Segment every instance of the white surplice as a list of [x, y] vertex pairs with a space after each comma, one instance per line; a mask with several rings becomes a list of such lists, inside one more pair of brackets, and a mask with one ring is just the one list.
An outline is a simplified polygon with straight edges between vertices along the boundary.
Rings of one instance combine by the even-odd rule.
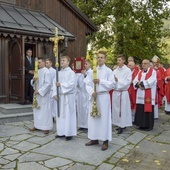
[[132, 120], [131, 109], [130, 100], [129, 96], [128, 89], [131, 83], [132, 77], [132, 73], [130, 69], [125, 65], [122, 67], [117, 67], [113, 72], [113, 79], [114, 77], [114, 76], [118, 78], [118, 82], [114, 82], [114, 91], [112, 97], [112, 124], [115, 125], [116, 125], [122, 128], [130, 126], [132, 126]]
[[[170, 112], [170, 103], [167, 102], [167, 98], [165, 94], [164, 98], [165, 106], [165, 110], [166, 112]], [[166, 76], [165, 79], [165, 84], [168, 84], [168, 81]]]
[[87, 76], [86, 83], [86, 89], [89, 95], [89, 104], [88, 123], [88, 138], [92, 140], [100, 140], [104, 141], [108, 140], [111, 141], [112, 139], [112, 135], [111, 116], [111, 107], [110, 96], [109, 92], [112, 88], [113, 83], [112, 70], [104, 65], [100, 67], [98, 65], [97, 70], [97, 76], [100, 81], [98, 85], [97, 83], [97, 90], [96, 88], [97, 94], [97, 106], [98, 110], [101, 114], [101, 116], [100, 117], [96, 116], [97, 117], [92, 117], [90, 114], [92, 110], [93, 100], [93, 99], [92, 95], [94, 91], [93, 76], [93, 72]]
[[86, 90], [86, 76], [91, 72], [93, 71], [90, 68], [87, 72], [86, 70], [86, 75], [85, 77], [82, 73], [78, 78], [77, 83], [78, 90], [77, 97], [77, 110], [78, 126], [80, 128], [88, 128], [88, 112], [89, 108], [88, 103], [88, 94]]
[[166, 95], [164, 99], [165, 101], [165, 110], [166, 112], [170, 112], [170, 103], [167, 102], [167, 100]]
[[56, 80], [56, 70], [52, 67], [50, 67], [49, 70], [51, 78], [51, 82], [52, 80], [51, 84], [50, 99], [51, 109], [51, 113], [53, 117], [56, 117], [57, 107], [57, 103], [55, 99], [53, 97], [53, 88], [57, 88], [53, 86], [53, 81]]
[[154, 107], [154, 117], [156, 120], [159, 116], [159, 112], [158, 105], [157, 103]]
[[76, 104], [76, 115], [78, 112], [78, 101], [79, 89], [78, 84], [79, 76], [80, 78], [82, 74], [80, 73], [75, 73], [76, 77], [76, 90], [75, 94]]
[[[50, 98], [51, 80], [51, 78], [49, 70], [45, 67], [38, 70], [38, 74], [37, 89], [39, 93], [37, 96], [37, 100], [38, 104], [40, 107], [39, 109], [35, 108], [33, 109], [34, 121], [34, 127], [41, 130], [51, 130], [53, 126], [52, 115], [51, 116]], [[33, 86], [35, 85], [34, 83]], [[32, 82], [33, 84], [33, 81]], [[35, 87], [34, 88], [35, 90]]]
[[[75, 101], [76, 85], [76, 76], [74, 72], [72, 71], [70, 67], [66, 67], [68, 68], [62, 69], [59, 72], [59, 81], [60, 85], [59, 90], [59, 99], [60, 117], [57, 116], [56, 122], [57, 135], [62, 136], [75, 136], [77, 135], [76, 120], [76, 105]], [[54, 90], [53, 96], [56, 95], [56, 91], [54, 87], [53, 91]], [[55, 83], [53, 83], [54, 85], [55, 87]]]
[[[151, 88], [151, 95], [152, 105], [155, 105], [156, 88], [157, 79], [156, 76], [156, 71], [154, 70], [153, 69], [152, 74], [146, 81], [145, 78], [147, 73], [148, 73], [150, 69], [149, 67], [146, 73], [142, 72], [141, 80], [139, 81], [142, 81], [144, 85], [145, 89], [147, 89]], [[138, 104], [144, 104], [145, 90], [141, 90], [140, 88], [137, 89], [136, 102]], [[135, 89], [135, 86], [138, 81], [138, 75], [137, 75], [134, 80], [133, 82], [134, 86]]]

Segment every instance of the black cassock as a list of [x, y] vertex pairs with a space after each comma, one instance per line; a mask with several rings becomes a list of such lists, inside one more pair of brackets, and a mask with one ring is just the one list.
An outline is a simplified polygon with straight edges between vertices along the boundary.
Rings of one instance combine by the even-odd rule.
[[144, 112], [144, 104], [137, 104], [136, 106], [135, 121], [135, 125], [143, 128], [147, 128], [149, 129], [154, 127], [154, 107], [152, 104], [152, 112]]

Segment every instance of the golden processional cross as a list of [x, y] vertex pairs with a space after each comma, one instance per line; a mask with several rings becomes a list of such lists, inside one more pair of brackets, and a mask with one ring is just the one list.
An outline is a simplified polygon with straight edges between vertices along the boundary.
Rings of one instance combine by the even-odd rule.
[[64, 38], [64, 36], [58, 36], [58, 29], [59, 28], [55, 27], [55, 37], [50, 37], [50, 42], [51, 40], [54, 44], [53, 51], [56, 59], [55, 62], [56, 60], [55, 66], [58, 67], [59, 67], [58, 58], [58, 44], [59, 40], [63, 40]]
[[[58, 82], [58, 72], [59, 68], [58, 57], [58, 43], [59, 41], [64, 39], [64, 36], [58, 36], [58, 29], [59, 28], [55, 27], [55, 36], [53, 37], [51, 37], [48, 39], [54, 43], [53, 52], [55, 57], [55, 61], [56, 73], [56, 82]], [[59, 118], [60, 114], [59, 110], [60, 112], [59, 107], [59, 89], [57, 86], [57, 94], [58, 98], [57, 103], [57, 111], [58, 116]]]

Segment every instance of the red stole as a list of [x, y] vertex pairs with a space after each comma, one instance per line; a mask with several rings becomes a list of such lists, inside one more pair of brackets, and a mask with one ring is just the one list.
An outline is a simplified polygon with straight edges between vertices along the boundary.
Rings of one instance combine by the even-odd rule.
[[[145, 89], [144, 104], [144, 112], [152, 112], [152, 101], [151, 88], [147, 89]], [[153, 69], [151, 67], [148, 72], [147, 74], [146, 72], [145, 80], [146, 80], [151, 77]], [[140, 71], [138, 77], [138, 81], [140, 81], [142, 76], [142, 72], [144, 71]]]
[[112, 98], [113, 90], [110, 90], [109, 92], [110, 96], [111, 106], [111, 111], [112, 109]]
[[[131, 84], [128, 90], [131, 104], [131, 109], [134, 110], [136, 109], [136, 88], [135, 90], [132, 83]], [[133, 73], [132, 74], [132, 81], [134, 80], [134, 79], [137, 75], [139, 71], [138, 69], [134, 69]]]

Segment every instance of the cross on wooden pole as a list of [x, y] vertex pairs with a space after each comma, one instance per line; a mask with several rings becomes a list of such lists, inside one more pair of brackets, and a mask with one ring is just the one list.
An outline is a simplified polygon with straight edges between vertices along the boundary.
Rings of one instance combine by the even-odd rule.
[[[58, 36], [58, 29], [59, 28], [55, 27], [55, 36], [54, 37], [50, 37], [49, 40], [54, 43], [53, 52], [55, 57], [55, 61], [56, 73], [56, 82], [58, 82], [58, 70], [59, 66], [58, 59], [58, 44], [59, 40], [63, 40], [64, 38], [64, 36]], [[56, 86], [57, 90], [57, 94], [58, 98], [57, 103], [57, 114], [59, 118], [60, 116], [59, 101], [59, 88], [57, 87]]]
[[55, 27], [55, 37], [51, 37], [49, 38], [51, 42], [52, 41], [54, 43], [53, 52], [55, 56], [56, 60], [54, 61], [56, 61], [55, 66], [58, 67], [59, 67], [58, 58], [58, 44], [59, 40], [63, 40], [64, 38], [64, 36], [58, 36], [58, 29], [59, 28]]

